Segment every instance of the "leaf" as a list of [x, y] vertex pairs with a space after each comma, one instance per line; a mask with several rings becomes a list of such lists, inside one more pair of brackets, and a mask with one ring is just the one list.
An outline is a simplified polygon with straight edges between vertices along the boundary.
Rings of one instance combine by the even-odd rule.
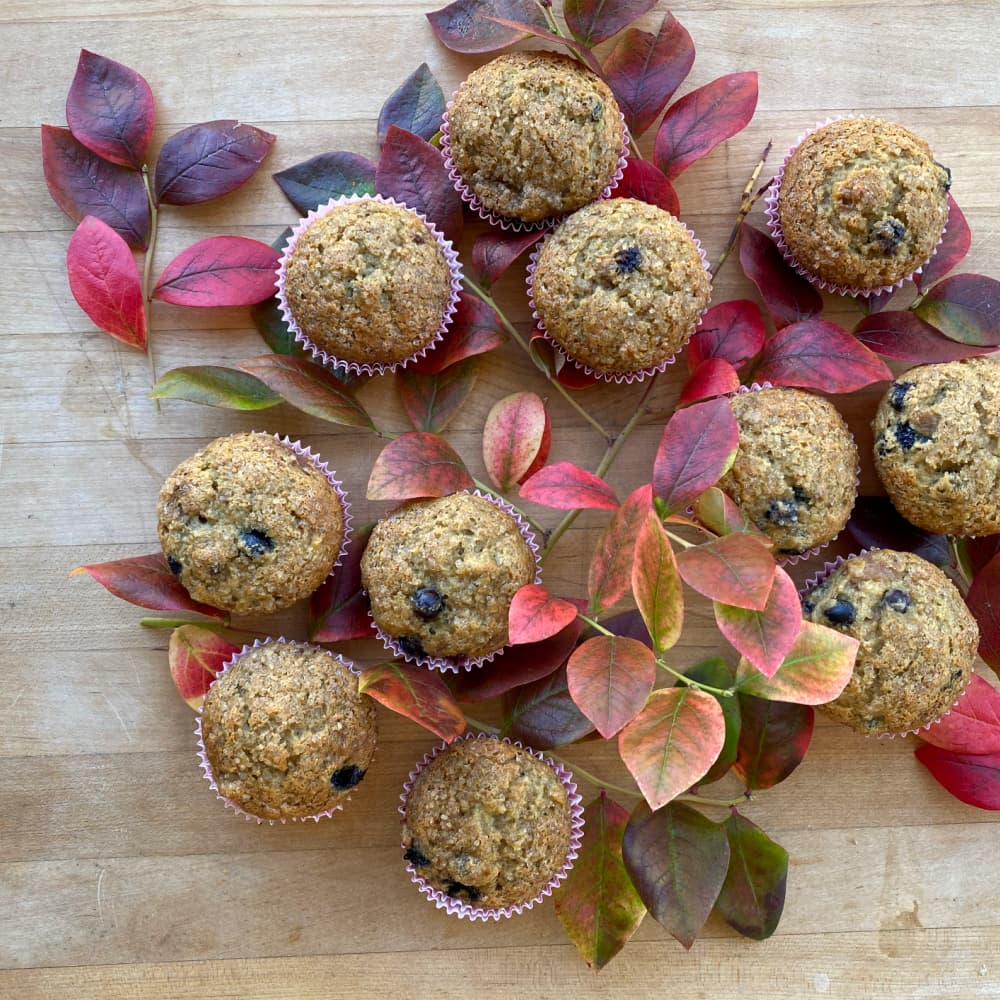
[[509, 642], [513, 645], [536, 643], [556, 635], [577, 618], [577, 609], [572, 603], [553, 596], [542, 585], [528, 584], [520, 588], [514, 595], [509, 610]]
[[758, 93], [757, 73], [744, 72], [724, 76], [687, 94], [668, 109], [657, 131], [653, 154], [654, 163], [671, 181], [694, 162], [706, 155], [720, 143], [736, 134], [748, 124], [756, 108]]
[[623, 855], [626, 869], [651, 915], [686, 948], [690, 949], [712, 910], [725, 880], [730, 860], [730, 848], [724, 828], [683, 803], [672, 803], [654, 812], [640, 802], [628, 823], [623, 840]]
[[629, 815], [623, 807], [608, 799], [603, 789], [597, 799], [586, 806], [583, 816], [587, 833], [579, 854], [566, 880], [554, 889], [553, 896], [556, 912], [567, 935], [589, 967], [600, 970], [621, 950], [639, 927], [646, 910], [625, 868], [622, 856], [622, 841]]
[[805, 705], [819, 705], [834, 700], [841, 693], [851, 677], [859, 643], [856, 639], [830, 628], [803, 620], [796, 642], [778, 670], [771, 678], [767, 678], [742, 658], [737, 671], [737, 682], [741, 691], [762, 698]]
[[722, 749], [725, 737], [725, 722], [719, 702], [709, 694], [689, 687], [654, 690], [641, 713], [619, 733], [619, 753], [651, 808], [658, 809], [693, 785], [707, 773]]
[[957, 546], [967, 561], [971, 575], [976, 576], [989, 563], [992, 558], [1000, 552], [1000, 535], [990, 535], [988, 536], [970, 537], [956, 540]]
[[847, 393], [857, 391], [877, 382], [892, 380], [892, 372], [877, 356], [839, 325], [819, 319], [810, 319], [788, 325], [778, 331], [767, 341], [756, 376], [759, 381], [767, 380], [778, 386], [792, 386], [832, 393]]
[[[279, 307], [276, 295], [251, 307], [250, 316], [269, 349], [275, 354], [286, 355], [309, 359], [311, 355], [295, 340], [295, 336], [285, 321]], [[338, 370], [338, 377], [344, 377], [344, 371]]]
[[732, 465], [738, 448], [739, 438], [738, 426], [729, 403], [726, 399], [715, 399], [676, 411], [665, 426], [654, 460], [652, 485], [654, 498], [662, 500], [668, 513], [684, 509], [702, 492], [716, 483]]
[[111, 227], [133, 248], [145, 249], [148, 243], [151, 221], [150, 208], [141, 175], [133, 170], [105, 161], [80, 143], [67, 128], [41, 125], [44, 176], [51, 196], [62, 211], [77, 223], [87, 216], [96, 217]]
[[971, 234], [966, 219], [950, 193], [948, 197], [949, 213], [945, 233], [934, 255], [912, 279], [920, 292], [942, 278], [965, 258], [971, 244]]
[[742, 270], [757, 288], [777, 328], [820, 315], [824, 306], [821, 293], [786, 262], [777, 246], [769, 236], [744, 223], [740, 228], [739, 245], [739, 259]]
[[740, 379], [736, 370], [729, 362], [719, 358], [709, 358], [698, 365], [684, 385], [677, 404], [682, 405], [731, 393], [740, 387]]
[[652, 509], [651, 485], [647, 484], [636, 489], [614, 513], [591, 557], [588, 578], [589, 607], [592, 615], [599, 615], [619, 601], [630, 590], [632, 583], [632, 568], [639, 529]]
[[583, 642], [569, 658], [566, 669], [569, 692], [575, 703], [590, 720], [604, 739], [609, 739], [634, 719], [643, 708], [655, 682], [657, 669], [654, 655], [646, 645], [633, 639], [600, 635]]
[[172, 631], [168, 647], [168, 659], [172, 679], [180, 695], [193, 710], [200, 711], [206, 694], [212, 683], [225, 664], [241, 651], [242, 647], [234, 645], [211, 630], [193, 624], [180, 626]]
[[777, 568], [773, 555], [763, 544], [750, 534], [737, 532], [682, 551], [676, 556], [680, 577], [693, 589], [714, 601], [755, 611], [763, 611], [767, 606]]
[[756, 940], [762, 940], [771, 936], [777, 927], [783, 910], [787, 882], [788, 852], [768, 837], [761, 829], [735, 811], [727, 819], [724, 824], [730, 847], [729, 869], [716, 905], [716, 910], [726, 922], [741, 934]]
[[274, 134], [236, 120], [224, 119], [197, 124], [184, 129], [168, 138], [163, 145], [156, 163], [154, 191], [157, 204], [188, 205], [202, 203], [229, 193], [240, 187], [254, 174], [275, 141]]
[[518, 257], [537, 243], [545, 233], [537, 230], [522, 233], [514, 231], [494, 230], [480, 235], [475, 240], [472, 247], [472, 262], [473, 274], [476, 280], [489, 287], [495, 283], [505, 273]]
[[102, 159], [139, 170], [142, 166], [152, 137], [154, 120], [153, 94], [147, 81], [137, 72], [118, 62], [82, 49], [66, 103], [67, 122], [75, 138]]
[[569, 694], [566, 669], [561, 668], [542, 679], [519, 687], [504, 696], [504, 723], [501, 734], [519, 740], [537, 750], [544, 750], [575, 742], [592, 732], [594, 728], [589, 719], [577, 707]]
[[273, 174], [273, 178], [287, 198], [302, 216], [333, 199], [354, 195], [373, 195], [375, 191], [375, 164], [369, 159], [347, 150], [323, 153]]
[[791, 650], [798, 635], [802, 619], [802, 610], [796, 586], [789, 575], [780, 567], [776, 567], [772, 586], [764, 609], [752, 610], [716, 602], [714, 608], [716, 622], [724, 637], [753, 666], [766, 676], [773, 676]]
[[559, 462], [541, 469], [522, 484], [519, 493], [522, 498], [557, 509], [569, 510], [576, 509], [595, 509], [616, 510], [619, 504], [611, 487], [598, 476], [569, 462]]
[[703, 314], [701, 324], [689, 342], [687, 350], [687, 362], [689, 371], [695, 372], [706, 360], [721, 359], [738, 369], [748, 360], [760, 353], [765, 343], [765, 327], [759, 307], [752, 301], [743, 299], [724, 302], [711, 307]]
[[739, 697], [741, 726], [735, 770], [745, 782], [747, 788], [754, 790], [772, 787], [787, 778], [801, 762], [807, 752], [813, 732], [815, 713], [813, 707], [761, 699], [740, 692]]
[[251, 305], [271, 297], [274, 291], [276, 269], [280, 255], [271, 247], [259, 241], [237, 236], [219, 236], [200, 241], [182, 251], [163, 270], [152, 293], [154, 297], [176, 305], [207, 307]]
[[565, 47], [592, 71], [597, 75], [601, 75], [602, 71], [599, 63], [590, 48], [573, 39], [542, 26], [520, 20], [490, 15], [489, 19], [504, 27], [514, 31], [523, 31], [530, 35], [547, 41], [558, 46]]
[[428, 141], [439, 131], [445, 109], [445, 99], [442, 89], [425, 61], [391, 94], [380, 110], [377, 127], [378, 142], [380, 147], [384, 144], [390, 127], [394, 125], [404, 129]]
[[887, 497], [858, 496], [846, 528], [860, 548], [886, 548], [914, 553], [942, 568], [952, 564], [952, 554], [947, 536], [929, 533], [913, 526], [900, 515]]
[[976, 347], [995, 347], [1000, 345], [1000, 282], [988, 276], [975, 274], [958, 274], [944, 279], [926, 291], [914, 310], [917, 315], [951, 340]]
[[649, 161], [633, 158], [628, 159], [621, 179], [612, 193], [612, 197], [633, 198], [656, 206], [676, 216], [680, 213], [679, 199], [673, 186], [656, 166]]
[[124, 239], [103, 221], [88, 215], [76, 229], [68, 244], [66, 264], [70, 289], [75, 300], [96, 326], [126, 344], [146, 350], [147, 325], [140, 277], [134, 257]]
[[240, 368], [266, 385], [288, 403], [301, 411], [323, 420], [342, 425], [374, 430], [371, 418], [347, 386], [330, 371], [306, 359], [285, 355], [274, 354], [261, 356], [241, 362]]
[[427, 374], [439, 373], [465, 359], [492, 351], [503, 344], [506, 338], [501, 329], [500, 320], [493, 308], [468, 292], [462, 291], [459, 296], [457, 307], [450, 326], [439, 343], [423, 357], [417, 359], [411, 367], [415, 371]]
[[476, 358], [466, 358], [435, 374], [428, 374], [409, 368], [397, 372], [395, 381], [397, 393], [411, 423], [418, 430], [439, 432], [443, 430], [468, 398], [474, 388], [478, 372], [478, 364]]
[[963, 802], [981, 809], [995, 811], [1000, 809], [1000, 753], [982, 754], [960, 754], [926, 744], [915, 750], [915, 756], [930, 772], [937, 782], [943, 786], [949, 793]]
[[769, 538], [752, 525], [742, 511], [723, 491], [716, 487], [711, 487], [696, 499], [693, 506], [695, 515], [702, 526], [720, 536], [740, 532], [746, 532], [752, 535], [760, 542], [768, 547], [772, 544]]
[[444, 439], [432, 433], [422, 432], [409, 432], [389, 442], [376, 459], [368, 484], [367, 493], [368, 500], [405, 500], [420, 497], [438, 497], [472, 487], [474, 483], [465, 466], [457, 454]]
[[482, 443], [484, 464], [493, 483], [503, 492], [507, 492], [523, 479], [536, 462], [550, 429], [550, 422], [544, 401], [535, 393], [526, 391], [511, 394], [495, 403], [487, 416], [483, 431]]
[[[704, 785], [717, 781], [725, 775], [736, 761], [741, 727], [740, 702], [736, 696], [724, 696], [706, 692], [716, 698], [722, 710], [725, 723], [725, 738], [717, 759], [699, 784]], [[734, 685], [734, 671], [721, 657], [710, 657], [685, 671], [685, 676], [693, 681], [723, 690], [728, 690]]]
[[684, 616], [684, 606], [681, 582], [674, 553], [662, 523], [656, 513], [651, 511], [639, 525], [632, 569], [632, 588], [636, 603], [652, 639], [657, 653], [661, 653], [674, 646], [680, 637]]
[[237, 410], [261, 410], [280, 404], [283, 398], [256, 378], [239, 370], [216, 366], [192, 366], [173, 369], [162, 376], [151, 389], [150, 398], [177, 398], [201, 404]]
[[567, 25], [576, 39], [589, 48], [606, 40], [656, 6], [657, 0], [564, 0], [563, 13]]
[[638, 137], [650, 128], [673, 94], [689, 73], [695, 57], [695, 49], [689, 34], [670, 12], [665, 12], [656, 35], [636, 29], [629, 29], [615, 45], [604, 64], [604, 75], [620, 106], [632, 135]]
[[974, 754], [1000, 753], [1000, 693], [978, 675], [973, 674], [968, 687], [955, 706], [938, 721], [918, 734], [922, 740], [937, 747], [957, 753]]
[[944, 362], [991, 353], [994, 348], [963, 345], [949, 339], [909, 310], [893, 310], [864, 317], [854, 328], [854, 334], [860, 342], [877, 354], [903, 361], [918, 363], [931, 363]]
[[308, 632], [310, 640], [322, 643], [340, 642], [374, 637], [372, 621], [368, 613], [370, 605], [361, 583], [361, 560], [375, 522], [371, 522], [352, 530], [351, 542], [340, 566], [311, 596], [309, 601]]
[[392, 125], [388, 131], [376, 169], [375, 184], [377, 193], [388, 198], [392, 198], [423, 215], [445, 234], [446, 238], [457, 244], [462, 232], [463, 219], [461, 198], [449, 178], [440, 151], [413, 133]]
[[978, 651], [983, 660], [1000, 676], [1000, 554], [992, 558], [976, 575], [966, 595], [966, 601], [979, 626], [980, 636]]
[[364, 670], [359, 680], [359, 690], [393, 711], [416, 722], [448, 743], [459, 736], [466, 730], [466, 720], [460, 708], [438, 672], [399, 661], [389, 661]]
[[492, 14], [503, 14], [514, 20], [544, 28], [546, 24], [541, 8], [532, 0], [456, 0], [443, 8], [426, 14], [435, 35], [447, 48], [464, 53], [479, 53], [495, 51], [506, 47], [528, 36], [529, 31], [510, 29], [491, 19]]
[[224, 612], [193, 600], [170, 570], [162, 552], [103, 563], [80, 566], [71, 571], [69, 575], [74, 576], [87, 573], [116, 597], [135, 605], [161, 611], [187, 611], [222, 620], [227, 619]]

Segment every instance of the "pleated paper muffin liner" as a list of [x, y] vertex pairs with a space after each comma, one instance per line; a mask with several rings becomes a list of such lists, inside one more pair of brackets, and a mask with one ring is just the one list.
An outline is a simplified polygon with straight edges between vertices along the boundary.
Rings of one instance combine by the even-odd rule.
[[785, 170], [790, 158], [805, 138], [821, 128], [838, 121], [867, 116], [840, 115], [828, 118], [803, 132], [787, 152], [765, 198], [765, 215], [769, 231], [784, 259], [797, 273], [819, 289], [835, 294], [854, 297], [868, 297], [898, 290], [906, 281], [913, 280], [914, 276], [923, 272], [923, 268], [937, 252], [947, 229], [947, 219], [938, 242], [924, 262], [910, 273], [890, 284], [865, 288], [838, 284], [821, 278], [814, 274], [797, 260], [785, 241], [778, 210], [781, 188]]
[[[311, 211], [295, 225], [279, 260], [276, 279], [278, 305], [282, 318], [294, 335], [294, 339], [306, 349], [317, 362], [335, 371], [339, 369], [349, 373], [372, 375], [395, 371], [422, 358], [442, 340], [450, 325], [458, 304], [463, 275], [457, 252], [451, 243], [425, 215], [392, 198], [368, 194], [344, 196], [333, 199]], [[450, 296], [438, 329], [426, 345], [405, 358], [396, 361], [363, 363], [342, 359], [318, 346], [304, 332], [295, 320], [288, 303], [286, 292], [286, 278], [287, 268], [298, 241], [314, 222], [345, 204], [363, 201], [372, 201], [400, 208], [411, 213], [419, 219], [441, 248], [450, 272]]]
[[[469, 671], [493, 660], [507, 645], [477, 657], [460, 656], [442, 657], [433, 657], [425, 655], [418, 655], [403, 649], [398, 640], [384, 632], [374, 619], [371, 609], [368, 610], [372, 628], [387, 650], [395, 656], [410, 662], [444, 672], [458, 673], [462, 670]], [[478, 489], [467, 491], [492, 503], [510, 516], [515, 522], [522, 537], [532, 553], [536, 567], [533, 583], [537, 584], [541, 583], [541, 570], [540, 549], [534, 533], [522, 515], [511, 505], [502, 499]]]
[[[544, 900], [567, 876], [578, 856], [582, 841], [584, 825], [582, 799], [573, 780], [573, 775], [565, 766], [518, 742], [503, 737], [502, 741], [524, 750], [551, 768], [566, 790], [570, 809], [571, 831], [569, 849], [563, 867], [529, 900], [503, 907], [485, 908], [453, 898], [421, 877], [412, 862], [407, 862], [406, 869], [415, 885], [437, 907], [456, 917], [473, 920], [497, 920], [519, 914]], [[441, 743], [428, 752], [421, 761], [417, 763], [404, 784], [399, 811], [405, 822], [407, 801], [418, 777], [434, 758], [452, 744]], [[492, 735], [467, 733], [457, 739], [500, 739]]]
[[[276, 823], [318, 821], [332, 817], [334, 813], [342, 810], [345, 803], [350, 801], [351, 793], [347, 793], [335, 804], [328, 809], [309, 816], [280, 818], [271, 818], [261, 817], [246, 811], [237, 803], [220, 793], [206, 749], [202, 729], [202, 713], [198, 712], [194, 733], [197, 739], [197, 752], [199, 759], [199, 765], [212, 791], [216, 792], [216, 798], [243, 819], [255, 822], [259, 825], [266, 823], [272, 827]], [[340, 655], [313, 644], [289, 640], [282, 636], [264, 638], [264, 640], [255, 639], [253, 643], [245, 645], [225, 663], [213, 681], [213, 685], [248, 653], [258, 648], [272, 644], [281, 644], [318, 650], [330, 656], [346, 667], [351, 673], [360, 678], [360, 673], [353, 663]]]

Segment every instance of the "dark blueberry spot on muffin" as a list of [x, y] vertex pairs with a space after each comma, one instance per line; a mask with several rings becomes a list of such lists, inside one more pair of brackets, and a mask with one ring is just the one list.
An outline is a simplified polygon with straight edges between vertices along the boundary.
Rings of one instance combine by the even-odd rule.
[[912, 603], [912, 599], [908, 593], [898, 589], [891, 589], [884, 594], [882, 598], [882, 604], [894, 611], [905, 613]]
[[866, 730], [871, 731], [878, 729], [883, 725], [883, 721], [882, 717], [876, 717], [868, 717], [863, 720], [863, 725]]
[[807, 550], [802, 547], [797, 547], [791, 546], [789, 547], [782, 547], [778, 549], [779, 554], [786, 555], [801, 555]]
[[880, 220], [872, 225], [869, 232], [869, 238], [878, 245], [885, 256], [893, 256], [906, 234], [906, 227], [898, 220], [892, 217]]
[[405, 636], [395, 639], [402, 653], [412, 657], [424, 657], [426, 653], [418, 637]]
[[838, 625], [850, 625], [855, 621], [856, 615], [856, 610], [854, 606], [850, 601], [844, 600], [838, 600], [832, 605], [824, 610], [824, 615], [831, 624]]
[[944, 191], [949, 191], [952, 185], [952, 174], [950, 168], [934, 160], [935, 165], [939, 167], [945, 173], [945, 179], [942, 186]]
[[334, 772], [331, 778], [331, 784], [334, 789], [338, 791], [348, 790], [357, 786], [364, 777], [366, 772], [356, 765], [351, 764], [340, 768]]
[[592, 122], [598, 122], [602, 119], [604, 110], [602, 102], [596, 101], [591, 105], [590, 115]]
[[419, 234], [415, 234], [413, 238], [413, 242], [418, 245], [422, 245], [426, 242], [423, 236]]
[[274, 542], [264, 531], [257, 529], [245, 529], [239, 533], [239, 542], [250, 557], [258, 557], [274, 549]]
[[904, 451], [908, 450], [918, 443], [924, 443], [930, 440], [929, 437], [913, 429], [911, 425], [907, 422], [903, 422], [895, 426], [894, 431], [897, 442]]
[[404, 859], [412, 864], [416, 867], [423, 867], [429, 865], [430, 861], [419, 849], [416, 845], [412, 845], [404, 854]]
[[638, 246], [633, 245], [624, 248], [616, 252], [614, 258], [617, 272], [621, 274], [627, 274], [635, 272], [640, 266], [642, 262], [642, 252]]
[[172, 556], [168, 556], [167, 561], [168, 567], [171, 573], [178, 576], [182, 571], [183, 567], [180, 561]]
[[422, 619], [431, 620], [437, 617], [444, 608], [444, 599], [438, 592], [431, 588], [421, 587], [411, 596], [411, 603], [416, 614]]
[[798, 518], [798, 502], [792, 498], [771, 501], [765, 514], [765, 519], [775, 526], [784, 527], [797, 522]]
[[811, 498], [799, 485], [794, 485], [792, 489], [793, 496], [796, 502], [800, 504], [808, 504], [811, 502]]
[[903, 382], [894, 382], [891, 388], [889, 401], [892, 408], [898, 412], [901, 412], [904, 406], [907, 393], [912, 388], [914, 383], [902, 381]]
[[480, 891], [474, 887], [457, 881], [449, 881], [445, 889], [446, 894], [454, 898], [464, 894], [470, 902], [474, 903], [480, 899], [481, 895]]
[[811, 614], [815, 609], [815, 603], [811, 600], [807, 598], [802, 598], [802, 609], [805, 615]]

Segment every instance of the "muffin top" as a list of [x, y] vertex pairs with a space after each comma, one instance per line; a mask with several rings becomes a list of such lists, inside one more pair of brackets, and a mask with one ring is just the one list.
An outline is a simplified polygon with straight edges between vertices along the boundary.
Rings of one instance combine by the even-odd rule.
[[882, 549], [848, 559], [803, 599], [805, 618], [854, 636], [861, 641], [852, 678], [838, 699], [821, 707], [824, 712], [864, 734], [904, 733], [932, 723], [949, 710], [967, 686], [976, 655], [979, 629], [956, 587], [940, 569], [914, 554]]
[[410, 501], [376, 524], [361, 562], [362, 582], [370, 598], [374, 620], [386, 635], [398, 641], [404, 653], [419, 658], [482, 657], [507, 643], [509, 606], [518, 588], [535, 580], [535, 558], [514, 518], [491, 501], [470, 493], [457, 493], [445, 497]]
[[686, 228], [666, 211], [635, 199], [617, 198], [594, 203], [570, 215], [541, 245], [532, 281], [532, 295], [538, 315], [552, 339], [574, 360], [602, 372], [637, 371], [654, 366], [676, 353], [688, 342], [708, 302], [712, 288], [699, 249]]
[[820, 396], [797, 389], [772, 388], [732, 395], [730, 402], [739, 427], [739, 445], [734, 464], [718, 485], [736, 502], [751, 522], [773, 540], [778, 554], [799, 554], [830, 542], [844, 527], [854, 506], [857, 490], [858, 451], [846, 423], [831, 403]]
[[908, 276], [929, 259], [941, 236], [948, 216], [949, 171], [935, 161], [927, 142], [901, 126], [870, 118], [852, 118], [829, 123], [808, 135], [793, 152], [785, 167], [778, 200], [778, 215], [786, 245], [799, 264], [817, 277], [838, 285], [868, 289], [888, 285]]
[[376, 716], [373, 702], [358, 693], [358, 678], [339, 657], [319, 647], [301, 643], [270, 642], [249, 650], [215, 681], [206, 695], [202, 715], [202, 739], [219, 793], [250, 814], [266, 819], [309, 818], [336, 807], [363, 778], [376, 750]]
[[1000, 532], [1000, 363], [985, 357], [912, 368], [894, 382], [880, 402], [873, 424], [876, 469], [894, 505], [908, 521], [927, 531], [957, 535], [986, 535]]
[[338, 557], [344, 536], [344, 512], [340, 496], [325, 476], [313, 463], [266, 433], [242, 433], [216, 439], [172, 470], [161, 489], [157, 511], [159, 540], [169, 566], [195, 600], [237, 614], [267, 614], [285, 607], [312, 593], [330, 573]]
[[456, 740], [426, 765], [416, 778], [405, 805], [403, 844], [406, 858], [419, 876], [447, 895], [482, 908], [504, 907], [533, 900], [565, 866], [571, 843], [572, 817], [566, 789], [552, 768], [525, 750], [493, 738]]
[[551, 52], [515, 52], [503, 54], [471, 73], [454, 97], [449, 109], [450, 155], [464, 183], [488, 211], [529, 222], [568, 213], [598, 198], [614, 177], [623, 148], [623, 125], [620, 111], [611, 91], [599, 77], [567, 56]]
[[390, 364], [402, 361], [431, 344], [437, 336], [451, 298], [451, 272], [440, 243], [417, 214], [400, 206], [370, 199], [343, 202], [312, 222], [299, 238], [286, 265], [285, 296], [296, 325], [314, 345], [335, 358], [359, 364]]

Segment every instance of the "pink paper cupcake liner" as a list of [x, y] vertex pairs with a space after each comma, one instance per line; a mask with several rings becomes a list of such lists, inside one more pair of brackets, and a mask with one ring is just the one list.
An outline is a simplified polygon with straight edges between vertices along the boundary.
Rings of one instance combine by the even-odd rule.
[[[506, 646], [501, 647], [479, 657], [458, 656], [448, 657], [440, 657], [420, 656], [404, 650], [397, 639], [385, 633], [375, 621], [370, 608], [368, 613], [371, 620], [371, 626], [387, 650], [397, 658], [443, 672], [451, 672], [458, 673], [462, 670], [469, 671], [493, 660]], [[469, 491], [474, 495], [489, 501], [512, 517], [526, 543], [531, 550], [535, 561], [536, 570], [533, 582], [537, 584], [541, 583], [541, 572], [540, 549], [534, 533], [523, 517], [512, 505], [497, 497], [477, 489]]]
[[[540, 254], [549, 234], [537, 243], [530, 253], [526, 279], [529, 303], [537, 329], [552, 346], [562, 360], [589, 376], [606, 381], [612, 381], [618, 384], [639, 382], [655, 374], [661, 373], [670, 365], [675, 363], [677, 355], [672, 354], [655, 365], [640, 369], [621, 371], [605, 371], [595, 369], [575, 359], [551, 336], [538, 312], [534, 298], [534, 276]], [[685, 230], [694, 242], [704, 267], [709, 276], [710, 284], [712, 278], [711, 267], [700, 241], [688, 227], [684, 225]], [[689, 340], [701, 325], [705, 311], [704, 309], [692, 328]]]
[[[316, 361], [334, 371], [340, 369], [348, 373], [372, 375], [395, 371], [422, 358], [443, 339], [457, 308], [463, 276], [457, 253], [452, 244], [425, 215], [392, 198], [366, 194], [346, 196], [333, 199], [311, 211], [295, 225], [283, 251], [276, 274], [276, 283], [278, 305], [282, 318], [294, 335], [294, 339], [306, 349]], [[388, 363], [360, 363], [339, 358], [318, 347], [301, 329], [295, 320], [288, 304], [285, 285], [287, 267], [298, 241], [311, 224], [342, 205], [359, 201], [373, 201], [401, 208], [417, 216], [440, 246], [449, 268], [451, 278], [449, 302], [443, 314], [439, 328], [431, 341], [418, 351], [399, 361]]]
[[[220, 793], [204, 743], [202, 728], [202, 716], [199, 710], [194, 733], [197, 739], [197, 751], [200, 767], [212, 791], [216, 792], [216, 798], [243, 819], [255, 822], [259, 825], [266, 823], [272, 827], [277, 823], [285, 824], [290, 820], [285, 818], [271, 819], [260, 817], [246, 811], [238, 804]], [[288, 640], [283, 635], [262, 640], [257, 639], [251, 644], [244, 645], [242, 649], [226, 662], [213, 681], [213, 684], [240, 661], [249, 651], [274, 643], [321, 649], [311, 644]], [[322, 819], [329, 818], [336, 812], [341, 811], [345, 803], [350, 800], [351, 796], [348, 792], [340, 801], [330, 808], [316, 814], [303, 817], [291, 817], [290, 822], [318, 822]], [[348, 668], [355, 676], [360, 677], [360, 673], [351, 662], [343, 657], [328, 650], [321, 650]]]
[[765, 216], [770, 233], [785, 260], [797, 273], [819, 289], [835, 294], [856, 297], [869, 297], [898, 290], [905, 282], [913, 279], [937, 252], [947, 228], [947, 222], [942, 232], [941, 237], [926, 261], [909, 274], [890, 284], [868, 288], [840, 285], [818, 277], [798, 262], [785, 241], [778, 211], [781, 187], [786, 166], [792, 155], [805, 138], [817, 130], [834, 122], [861, 116], [842, 115], [830, 117], [802, 133], [788, 151], [768, 190], [765, 200]]
[[[572, 827], [569, 850], [564, 865], [534, 897], [527, 901], [500, 908], [483, 908], [451, 897], [425, 880], [411, 862], [407, 862], [406, 869], [415, 885], [436, 907], [460, 918], [474, 920], [497, 920], [520, 913], [543, 901], [567, 876], [578, 856], [582, 841], [584, 824], [582, 798], [578, 791], [571, 772], [561, 764], [518, 742], [503, 738], [502, 742], [509, 743], [529, 753], [550, 767], [555, 773], [566, 790], [570, 810]], [[407, 800], [418, 776], [429, 763], [451, 744], [443, 743], [431, 749], [416, 766], [404, 784], [399, 811], [405, 822]], [[492, 735], [467, 733], [457, 739], [499, 739]]]

